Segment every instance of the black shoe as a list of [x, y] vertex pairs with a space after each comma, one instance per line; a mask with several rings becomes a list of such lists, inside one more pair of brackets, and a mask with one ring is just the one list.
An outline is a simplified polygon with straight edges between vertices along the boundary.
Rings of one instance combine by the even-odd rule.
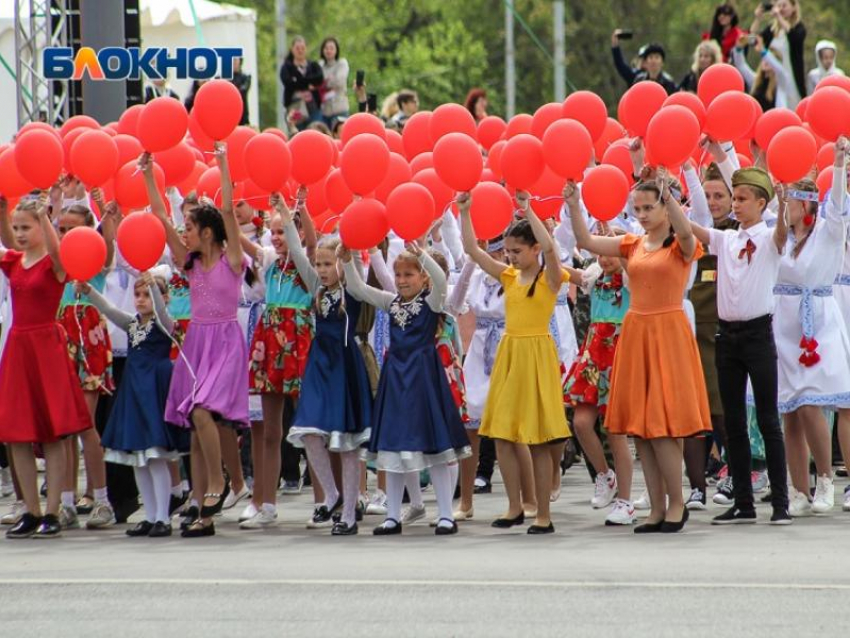
[[61, 536], [61, 526], [57, 516], [52, 514], [46, 514], [42, 518], [38, 527], [33, 535], [33, 538], [41, 539], [54, 538]]
[[535, 535], [546, 534], [551, 534], [555, 532], [554, 526], [552, 522], [547, 526], [531, 525], [527, 530], [527, 534]]
[[[355, 522], [362, 522], [365, 511], [365, 505], [358, 501], [355, 510]], [[340, 507], [332, 516], [332, 520], [334, 524], [340, 523], [342, 514]]]
[[[394, 519], [386, 519], [381, 525], [373, 529], [373, 535], [379, 536], [396, 535], [400, 535], [402, 532], [402, 524]], [[387, 523], [394, 523], [394, 526], [387, 526]]]
[[204, 525], [199, 519], [181, 531], [181, 537], [187, 538], [191, 538], [213, 536], [215, 535], [214, 523], [211, 521], [208, 525]]
[[740, 510], [737, 506], [733, 506], [724, 513], [713, 518], [711, 522], [712, 525], [747, 524], [753, 524], [757, 522], [757, 516], [755, 510]]
[[632, 531], [636, 534], [642, 534], [657, 533], [661, 532], [664, 521], [661, 521], [657, 523], [645, 523], [641, 525], [636, 526]]
[[137, 497], [114, 504], [113, 508], [116, 520], [116, 524], [121, 524], [126, 523], [130, 516], [141, 508]]
[[217, 498], [217, 502], [210, 507], [201, 503], [200, 518], [210, 518], [221, 512], [225, 500], [230, 492], [230, 485], [226, 482], [222, 493], [205, 493], [203, 499], [205, 502], [207, 498]]
[[40, 525], [40, 519], [27, 511], [21, 517], [16, 524], [7, 530], [6, 537], [10, 539], [20, 539], [32, 537]]
[[152, 527], [148, 535], [153, 538], [168, 537], [172, 535], [172, 526], [169, 524], [161, 521], [157, 521]]
[[724, 466], [725, 464], [720, 460], [712, 456], [708, 460], [705, 472], [705, 476], [712, 479], [717, 480], [717, 475]]
[[525, 518], [524, 512], [522, 512], [516, 517], [511, 519], [507, 518], [498, 518], [491, 523], [491, 527], [495, 528], [504, 529], [511, 528], [511, 527], [524, 524]]
[[358, 535], [358, 527], [356, 522], [350, 526], [347, 524], [340, 521], [334, 524], [331, 534], [334, 536], [341, 536]]
[[491, 481], [487, 481], [485, 485], [481, 486], [474, 486], [474, 494], [488, 494], [492, 492], [492, 486], [490, 482]]
[[[76, 505], [77, 513], [80, 515], [89, 515], [93, 511], [94, 505], [94, 500], [90, 495], [86, 494], [80, 500]], [[86, 498], [85, 502], [82, 501]]]
[[679, 522], [675, 522], [663, 521], [660, 531], [662, 533], [676, 533], [681, 531], [684, 527], [689, 518], [689, 510], [684, 507], [682, 516]]
[[172, 495], [170, 496], [169, 511], [169, 516], [173, 515], [176, 511], [186, 503], [188, 498], [188, 492], [183, 491], [180, 497]]
[[130, 537], [139, 537], [148, 536], [151, 530], [154, 526], [154, 524], [146, 520], [139, 522], [134, 528], [125, 530], [125, 534]]
[[[457, 534], [458, 530], [457, 524], [454, 520], [443, 518], [438, 521], [435, 531], [435, 535], [452, 535]], [[451, 527], [441, 526], [438, 522], [446, 520], [451, 522]]]
[[770, 525], [788, 525], [792, 524], [792, 519], [787, 509], [788, 508], [774, 508], [773, 513], [770, 519]]
[[181, 531], [184, 531], [186, 529], [199, 518], [199, 508], [196, 506], [191, 506], [186, 509], [184, 514], [183, 519], [180, 524]]
[[308, 523], [307, 527], [313, 529], [326, 527], [332, 525], [335, 521], [334, 517], [339, 511], [343, 505], [342, 495], [340, 495], [331, 509], [324, 505], [315, 508], [312, 518]]
[[772, 494], [772, 490], [768, 489], [768, 490], [760, 499], [762, 503], [768, 503], [772, 502], [773, 497]]

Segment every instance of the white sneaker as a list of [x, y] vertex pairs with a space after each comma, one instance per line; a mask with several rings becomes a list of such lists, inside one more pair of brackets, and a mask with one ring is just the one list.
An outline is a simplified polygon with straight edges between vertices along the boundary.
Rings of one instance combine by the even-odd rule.
[[850, 490], [844, 492], [844, 500], [842, 509], [845, 511], [850, 511]]
[[86, 523], [86, 529], [99, 529], [108, 527], [116, 523], [116, 519], [112, 508], [109, 503], [104, 502], [100, 502], [95, 504], [90, 516]]
[[834, 482], [831, 476], [824, 475], [817, 478], [816, 488], [813, 501], [811, 508], [814, 513], [819, 514], [825, 513], [829, 511], [834, 507], [835, 497], [835, 489]]
[[426, 516], [426, 509], [424, 505], [417, 507], [411, 505], [405, 509], [400, 522], [405, 526], [423, 518]]
[[812, 515], [812, 506], [807, 496], [800, 492], [795, 491], [789, 505], [789, 514], [794, 518], [804, 517]]
[[753, 471], [751, 474], [751, 482], [754, 495], [755, 494], [763, 493], [767, 491], [769, 487], [769, 481], [766, 469], [761, 471]]
[[726, 476], [717, 483], [717, 491], [712, 499], [715, 504], [728, 506], [734, 504], [733, 482], [731, 476]]
[[707, 509], [705, 501], [705, 494], [698, 488], [693, 488], [685, 504], [686, 508], [690, 510], [698, 510], [702, 511]]
[[10, 506], [9, 511], [0, 518], [0, 524], [5, 525], [12, 525], [16, 524], [27, 510], [26, 506], [23, 501], [16, 501]]
[[274, 511], [270, 511], [266, 509], [262, 509], [250, 519], [243, 521], [239, 524], [240, 529], [262, 529], [276, 524], [278, 515], [276, 510]]
[[594, 509], [600, 509], [606, 507], [611, 504], [615, 497], [617, 492], [617, 482], [615, 473], [611, 470], [606, 473], [599, 473], [596, 478], [595, 485], [595, 491], [594, 496], [591, 500], [591, 504]]
[[251, 491], [246, 483], [238, 493], [231, 490], [225, 499], [222, 508], [224, 510], [230, 509], [236, 506], [243, 499], [251, 496]]
[[370, 499], [369, 503], [367, 504], [365, 514], [370, 515], [378, 515], [385, 516], [387, 512], [386, 502], [387, 498], [386, 494], [381, 490], [377, 490]]
[[634, 506], [635, 510], [647, 510], [651, 509], [651, 504], [648, 492], [647, 490], [644, 490], [639, 498], [634, 502]]
[[63, 529], [78, 529], [81, 527], [76, 509], [75, 507], [65, 506], [61, 506], [58, 517], [60, 525]]
[[7, 497], [14, 493], [14, 485], [9, 467], [0, 469], [0, 497]]
[[249, 520], [256, 516], [259, 512], [258, 508], [254, 504], [253, 502], [249, 502], [249, 504], [245, 508], [238, 518], [238, 522], [241, 523]]
[[634, 523], [636, 519], [635, 508], [631, 502], [623, 499], [616, 499], [605, 521], [605, 526], [626, 525], [630, 525]]

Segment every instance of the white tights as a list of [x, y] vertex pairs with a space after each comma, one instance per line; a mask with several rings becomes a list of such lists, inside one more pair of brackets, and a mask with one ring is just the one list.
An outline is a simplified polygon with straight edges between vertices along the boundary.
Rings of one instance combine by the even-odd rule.
[[[436, 495], [438, 510], [439, 525], [448, 527], [453, 520], [453, 498], [457, 473], [448, 464], [442, 463], [431, 467], [429, 471]], [[419, 503], [422, 503], [418, 480], [418, 472], [399, 473], [387, 472], [386, 476], [387, 488], [387, 520], [400, 521], [403, 493], [407, 483], [412, 505], [417, 505], [413, 498], [418, 495]], [[411, 476], [416, 478], [415, 489], [411, 490]]]
[[[323, 438], [318, 435], [304, 435], [303, 440], [309, 463], [321, 486], [325, 496], [324, 505], [329, 509], [335, 505], [339, 497], [339, 492], [335, 482], [330, 462], [330, 457]], [[343, 508], [341, 521], [351, 526], [356, 522], [356, 507], [359, 495], [360, 473], [361, 469], [357, 450], [340, 453], [342, 465]]]
[[157, 522], [170, 523], [169, 509], [171, 492], [171, 477], [167, 459], [150, 459], [147, 465], [142, 467], [134, 467], [135, 480], [142, 499], [145, 512], [145, 520], [152, 523]]

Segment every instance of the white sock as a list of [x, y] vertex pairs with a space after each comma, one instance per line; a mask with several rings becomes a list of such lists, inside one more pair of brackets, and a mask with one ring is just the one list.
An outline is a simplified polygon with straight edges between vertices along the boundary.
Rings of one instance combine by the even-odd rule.
[[75, 495], [73, 491], [62, 491], [61, 494], [61, 503], [63, 507], [67, 507], [75, 509]]
[[183, 493], [183, 490], [182, 485], [179, 484], [175, 486], [172, 486], [170, 492], [172, 496], [177, 497], [182, 497]]
[[108, 504], [108, 498], [107, 487], [101, 488], [95, 488], [93, 491], [93, 496], [96, 503], [104, 503]]
[[150, 469], [147, 465], [142, 467], [134, 467], [134, 473], [137, 486], [142, 498], [142, 502], [145, 512], [145, 520], [153, 524], [156, 520], [156, 495]]
[[341, 453], [343, 488], [343, 507], [341, 521], [349, 526], [353, 526], [356, 521], [356, 509], [358, 498], [360, 479], [360, 464], [358, 450]]
[[430, 468], [430, 474], [436, 495], [438, 510], [439, 526], [447, 527], [451, 526], [449, 521], [453, 521], [453, 496], [454, 488], [452, 484], [450, 469], [444, 462], [443, 464], [435, 465]]
[[420, 484], [420, 472], [415, 471], [405, 473], [405, 485], [410, 501], [410, 506], [420, 509], [424, 506]]
[[315, 435], [304, 435], [303, 440], [310, 465], [319, 482], [324, 493], [324, 505], [329, 509], [335, 505], [339, 497], [339, 493], [336, 486], [330, 462], [329, 454], [322, 437]]
[[169, 523], [170, 519], [169, 512], [171, 485], [171, 477], [167, 461], [163, 459], [151, 459], [149, 462], [150, 473], [152, 478], [155, 495], [156, 515], [155, 522]]
[[400, 521], [403, 495], [405, 484], [405, 473], [386, 472], [387, 512], [387, 520]]
[[270, 512], [268, 513], [275, 514], [277, 511], [276, 504], [274, 503], [263, 503], [261, 507], [263, 511]]

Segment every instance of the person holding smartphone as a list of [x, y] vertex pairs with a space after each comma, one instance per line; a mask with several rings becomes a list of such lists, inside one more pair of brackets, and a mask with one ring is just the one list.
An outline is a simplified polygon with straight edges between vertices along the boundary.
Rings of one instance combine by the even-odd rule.
[[678, 91], [678, 87], [672, 77], [663, 70], [666, 53], [663, 46], [657, 43], [651, 43], [640, 48], [638, 55], [641, 61], [641, 68], [633, 68], [625, 61], [620, 44], [620, 39], [631, 39], [633, 36], [632, 32], [616, 29], [612, 35], [612, 54], [615, 67], [620, 75], [629, 86], [645, 80], [659, 82], [669, 95]]
[[[753, 22], [750, 29], [751, 33], [760, 35], [766, 48], [774, 52], [781, 61], [786, 73], [794, 79], [787, 108], [794, 109], [801, 99], [807, 95], [804, 53], [806, 29], [801, 20], [800, 0], [779, 0], [775, 2], [763, 2], [756, 7]], [[762, 21], [768, 14], [772, 19], [770, 24], [762, 28]]]
[[287, 119], [299, 130], [306, 128], [310, 123], [321, 119], [320, 100], [319, 89], [323, 82], [324, 77], [322, 68], [318, 63], [307, 58], [307, 45], [305, 39], [300, 35], [293, 38], [289, 53], [281, 67], [279, 75], [284, 88], [284, 106], [287, 111]]

